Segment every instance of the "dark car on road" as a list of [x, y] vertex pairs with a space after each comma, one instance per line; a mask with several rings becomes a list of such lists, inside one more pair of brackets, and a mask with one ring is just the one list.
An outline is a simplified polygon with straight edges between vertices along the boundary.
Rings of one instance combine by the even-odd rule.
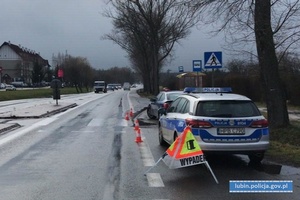
[[108, 92], [110, 90], [113, 91], [115, 90], [115, 86], [112, 84], [108, 84], [106, 85], [108, 86], [106, 87]]
[[147, 114], [150, 119], [158, 119], [159, 117], [158, 110], [163, 107], [166, 107], [179, 96], [183, 94], [183, 91], [162, 91], [155, 97], [150, 99], [150, 103], [148, 106], [147, 110]]

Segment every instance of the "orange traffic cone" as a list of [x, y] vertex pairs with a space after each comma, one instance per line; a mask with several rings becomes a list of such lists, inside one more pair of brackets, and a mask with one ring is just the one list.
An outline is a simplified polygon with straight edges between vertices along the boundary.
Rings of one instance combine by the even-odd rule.
[[132, 119], [133, 115], [133, 111], [131, 107], [130, 112], [130, 116]]
[[137, 120], [136, 118], [134, 125], [134, 130], [138, 131], [136, 130], [140, 129], [139, 124], [138, 118]]
[[125, 120], [129, 121], [129, 117], [127, 112], [126, 111]]
[[141, 132], [139, 128], [136, 130], [136, 138], [135, 142], [138, 143], [143, 142], [141, 136]]

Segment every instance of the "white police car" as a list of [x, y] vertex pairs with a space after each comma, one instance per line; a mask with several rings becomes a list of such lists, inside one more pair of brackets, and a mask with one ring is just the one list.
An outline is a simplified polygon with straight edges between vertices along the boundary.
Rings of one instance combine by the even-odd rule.
[[230, 93], [231, 88], [200, 88], [199, 93], [191, 93], [182, 95], [175, 99], [167, 110], [161, 109], [160, 111], [162, 115], [159, 121], [159, 141], [162, 146], [166, 143], [172, 144], [178, 135], [181, 134], [186, 126], [191, 126], [194, 135], [204, 153], [206, 152], [240, 154], [248, 154], [250, 161], [259, 162], [263, 159], [265, 151], [269, 148], [269, 133], [268, 122], [255, 105], [249, 98], [241, 95]]

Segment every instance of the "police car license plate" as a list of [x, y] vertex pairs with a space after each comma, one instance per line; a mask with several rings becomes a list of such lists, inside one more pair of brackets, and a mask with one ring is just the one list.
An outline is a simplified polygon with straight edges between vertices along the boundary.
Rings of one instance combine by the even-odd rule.
[[218, 134], [221, 135], [244, 135], [245, 133], [245, 128], [218, 128]]

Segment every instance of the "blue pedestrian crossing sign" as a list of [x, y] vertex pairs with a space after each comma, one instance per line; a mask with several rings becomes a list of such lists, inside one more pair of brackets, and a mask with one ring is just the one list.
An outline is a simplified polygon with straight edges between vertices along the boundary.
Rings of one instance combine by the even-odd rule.
[[201, 72], [202, 70], [202, 60], [193, 60], [193, 72]]
[[204, 55], [204, 67], [205, 69], [222, 68], [222, 52], [205, 52]]

